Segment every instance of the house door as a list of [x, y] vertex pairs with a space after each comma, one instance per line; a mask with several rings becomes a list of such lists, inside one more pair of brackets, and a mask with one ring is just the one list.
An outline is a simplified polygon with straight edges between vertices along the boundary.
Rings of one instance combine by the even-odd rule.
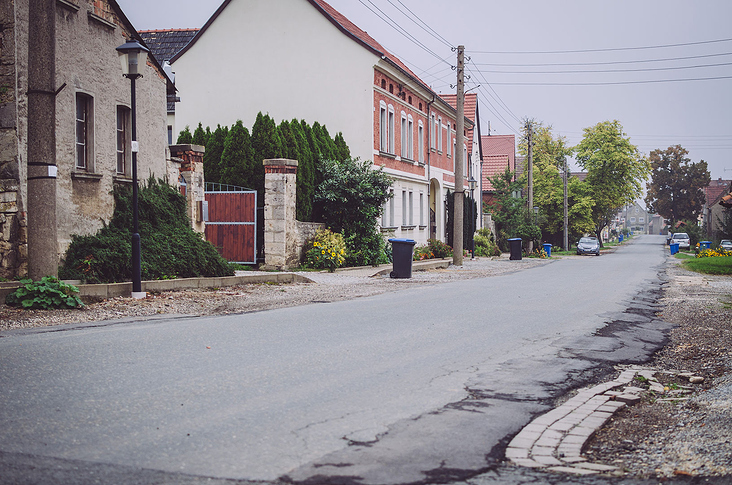
[[439, 194], [439, 186], [436, 180], [432, 179], [430, 182], [429, 207], [429, 239], [437, 239], [437, 208], [438, 206], [436, 201], [440, 199]]

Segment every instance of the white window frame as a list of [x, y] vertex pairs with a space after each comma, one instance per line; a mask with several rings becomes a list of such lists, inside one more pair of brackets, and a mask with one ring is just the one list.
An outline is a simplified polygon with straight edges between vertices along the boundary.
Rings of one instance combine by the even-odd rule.
[[120, 175], [130, 175], [130, 156], [131, 152], [130, 129], [130, 121], [131, 111], [129, 107], [122, 105], [117, 105], [116, 112], [116, 152], [117, 156], [116, 173]]
[[451, 146], [452, 144], [448, 141], [452, 139], [451, 121], [450, 123], [448, 120], [448, 123], [446, 127], [447, 137], [448, 142], [446, 148], [447, 152], [447, 156], [450, 157], [453, 151]]
[[388, 138], [387, 119], [387, 107], [386, 102], [380, 101], [379, 129], [379, 150], [382, 152], [386, 152], [388, 148], [387, 142]]
[[431, 114], [430, 129], [430, 149], [436, 149], [436, 136], [437, 122], [435, 114]]
[[424, 193], [420, 191], [419, 198], [419, 220], [420, 226], [425, 226], [424, 213]]
[[388, 107], [388, 148], [387, 153], [394, 155], [395, 153], [395, 117], [394, 108], [391, 104]]
[[407, 133], [408, 135], [407, 118], [406, 114], [403, 110], [401, 113], [401, 125], [400, 123], [401, 131], [400, 135], [401, 140], [400, 155], [403, 158], [408, 158], [408, 150]]
[[407, 119], [407, 158], [410, 160], [414, 160], [414, 152], [413, 148], [414, 144], [414, 124], [412, 116], [408, 114]]
[[437, 126], [439, 130], [437, 145], [437, 151], [442, 153], [443, 149], [443, 130], [444, 126], [442, 122], [442, 117], [439, 117]]
[[407, 209], [408, 211], [407, 202], [407, 192], [406, 190], [402, 190], [402, 226], [406, 226], [407, 224], [407, 214], [408, 216]]
[[418, 155], [420, 163], [424, 163], [424, 130], [423, 121], [419, 119], [418, 124]]
[[414, 223], [414, 213], [413, 209], [414, 201], [414, 196], [413, 191], [410, 190], [408, 194], [408, 225], [413, 227]]
[[389, 227], [394, 227], [395, 219], [394, 220], [395, 202], [395, 196], [394, 191], [392, 188], [390, 191], [391, 198], [390, 196], [389, 203]]

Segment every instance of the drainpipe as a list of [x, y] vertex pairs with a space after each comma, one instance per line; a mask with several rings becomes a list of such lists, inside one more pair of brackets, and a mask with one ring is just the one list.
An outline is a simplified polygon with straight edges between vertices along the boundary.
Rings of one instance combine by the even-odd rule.
[[[427, 119], [428, 129], [427, 134], [428, 138], [427, 161], [427, 173], [428, 189], [427, 196], [428, 204], [428, 221], [429, 226], [428, 231], [429, 236], [431, 237], [431, 227], [430, 212], [431, 178], [431, 144], [432, 138], [430, 134], [433, 128], [430, 117], [431, 111], [431, 105], [435, 102], [436, 98], [435, 94], [433, 94], [433, 99], [427, 103], [427, 111], [428, 115]], [[437, 202], [436, 200], [435, 218], [436, 220], [437, 212]], [[438, 237], [436, 233], [434, 237]]]

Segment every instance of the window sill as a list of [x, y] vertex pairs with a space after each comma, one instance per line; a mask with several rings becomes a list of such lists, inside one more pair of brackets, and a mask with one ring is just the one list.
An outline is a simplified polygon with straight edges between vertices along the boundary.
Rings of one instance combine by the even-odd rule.
[[114, 176], [113, 177], [113, 181], [114, 183], [123, 184], [132, 184], [132, 178], [125, 175], [118, 174]]
[[401, 228], [403, 230], [414, 230], [416, 226], [414, 225], [402, 225]]
[[389, 226], [385, 227], [381, 227], [381, 232], [393, 232], [400, 228], [397, 226]]
[[118, 27], [114, 23], [107, 20], [102, 17], [91, 12], [87, 12], [88, 18], [91, 20], [98, 22], [98, 23], [114, 30]]
[[75, 180], [83, 180], [98, 181], [102, 179], [102, 174], [79, 171], [71, 171], [71, 178]]
[[388, 158], [396, 159], [396, 156], [397, 155], [386, 152], [380, 151], [379, 154], [380, 156]]
[[77, 5], [71, 1], [67, 0], [56, 0], [57, 4], [58, 4], [76, 12], [80, 9], [79, 5]]
[[419, 230], [424, 230], [428, 227], [425, 225], [420, 225], [419, 228]]

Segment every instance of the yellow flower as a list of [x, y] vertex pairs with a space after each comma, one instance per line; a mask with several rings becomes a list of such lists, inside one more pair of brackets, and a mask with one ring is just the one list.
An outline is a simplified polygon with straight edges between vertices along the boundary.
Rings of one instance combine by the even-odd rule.
[[323, 254], [325, 254], [325, 250], [321, 250], [321, 254], [325, 255]]

